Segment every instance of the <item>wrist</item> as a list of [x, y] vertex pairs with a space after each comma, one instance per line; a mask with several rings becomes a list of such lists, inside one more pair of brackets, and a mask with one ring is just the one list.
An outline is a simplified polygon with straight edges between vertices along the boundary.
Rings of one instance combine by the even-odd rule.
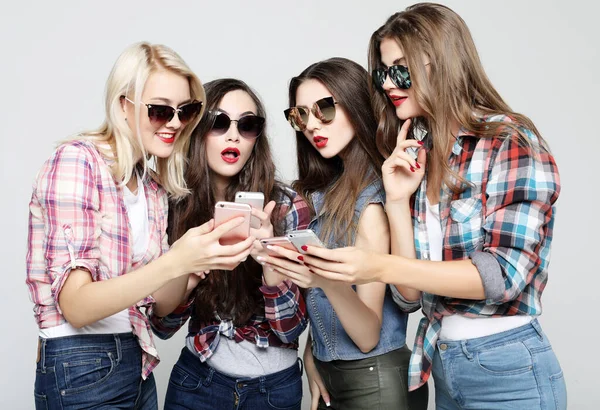
[[168, 272], [168, 276], [172, 279], [178, 278], [187, 273], [183, 267], [180, 262], [182, 259], [178, 257], [176, 250], [172, 248], [171, 250], [164, 254], [156, 261], [160, 261], [163, 265], [163, 270]]
[[385, 205], [384, 207], [386, 211], [391, 210], [396, 210], [401, 209], [410, 208], [410, 197], [405, 197], [407, 198], [400, 198], [391, 200], [387, 199], [386, 200]]

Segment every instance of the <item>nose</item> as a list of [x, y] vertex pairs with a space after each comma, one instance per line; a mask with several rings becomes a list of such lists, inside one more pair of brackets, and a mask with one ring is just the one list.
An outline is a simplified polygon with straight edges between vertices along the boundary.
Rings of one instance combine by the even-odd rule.
[[182, 125], [181, 121], [180, 121], [178, 112], [175, 112], [174, 116], [173, 117], [166, 125], [166, 127], [171, 129], [174, 130], [178, 130]]
[[312, 132], [317, 129], [320, 129], [321, 125], [321, 123], [317, 118], [312, 111], [313, 110], [310, 110], [308, 116], [307, 124], [306, 125], [306, 129], [311, 132]]
[[382, 88], [386, 91], [388, 91], [397, 88], [395, 84], [392, 82], [388, 73], [386, 73], [385, 81]]
[[[241, 137], [239, 133], [236, 120], [231, 120], [230, 123], [229, 128], [225, 134], [225, 137], [226, 141], [237, 142], [235, 143], [239, 142]], [[234, 127], [234, 123], [235, 121], [235, 125]]]

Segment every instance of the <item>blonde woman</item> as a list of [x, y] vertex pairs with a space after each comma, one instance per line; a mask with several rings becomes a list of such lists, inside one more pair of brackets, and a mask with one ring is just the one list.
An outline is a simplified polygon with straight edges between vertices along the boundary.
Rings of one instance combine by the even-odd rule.
[[536, 317], [542, 313], [541, 299], [547, 280], [556, 201], [561, 188], [557, 166], [546, 144], [530, 119], [511, 110], [487, 78], [466, 23], [455, 12], [442, 5], [422, 2], [392, 16], [371, 37], [369, 57], [374, 87], [372, 98], [379, 119], [378, 148], [388, 156], [382, 168], [393, 255], [379, 255], [360, 249], [323, 250], [309, 246], [305, 262], [317, 274], [328, 278], [359, 283], [377, 282], [392, 283], [398, 305], [410, 309], [418, 299], [426, 316], [419, 326], [409, 369], [410, 390], [418, 388], [434, 375], [437, 409], [565, 409], [567, 398], [563, 371]]
[[[183, 179], [184, 159], [191, 133], [203, 113], [204, 91], [200, 81], [177, 54], [165, 46], [140, 43], [128, 47], [116, 62], [108, 78], [106, 90], [106, 119], [98, 130], [81, 134], [59, 146], [42, 167], [35, 180], [30, 206], [27, 263], [27, 281], [39, 330], [39, 343], [34, 394], [37, 409], [123, 408], [157, 409], [156, 390], [152, 372], [159, 360], [149, 327], [149, 316], [170, 314], [184, 295], [189, 275], [213, 269], [232, 269], [251, 252], [252, 238], [233, 246], [219, 246], [218, 237], [242, 221], [234, 220], [215, 229], [212, 221], [190, 230], [168, 249], [167, 235], [168, 195], [178, 199], [188, 193]], [[155, 172], [149, 166], [150, 160], [155, 162]]]

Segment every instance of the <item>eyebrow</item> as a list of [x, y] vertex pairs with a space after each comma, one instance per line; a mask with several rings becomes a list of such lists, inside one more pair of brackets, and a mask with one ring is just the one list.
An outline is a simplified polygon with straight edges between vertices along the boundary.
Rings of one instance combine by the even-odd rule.
[[[239, 118], [249, 115], [258, 115], [251, 111], [245, 111], [239, 115]], [[214, 111], [222, 113], [229, 115], [230, 115], [226, 110], [219, 108], [218, 108]]]
[[[170, 99], [162, 97], [154, 97], [149, 100], [151, 101], [158, 101], [163, 102], [168, 105], [172, 105], [172, 101]], [[181, 106], [189, 103], [193, 101], [191, 100], [193, 99], [189, 98], [180, 103], [178, 106]]]

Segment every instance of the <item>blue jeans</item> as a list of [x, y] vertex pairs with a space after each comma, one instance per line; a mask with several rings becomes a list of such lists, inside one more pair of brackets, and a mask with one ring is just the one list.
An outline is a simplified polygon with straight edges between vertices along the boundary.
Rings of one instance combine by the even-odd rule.
[[158, 408], [156, 388], [153, 374], [143, 381], [141, 375], [141, 349], [133, 333], [121, 334], [81, 335], [47, 339], [40, 339], [40, 356], [37, 364], [34, 391], [36, 410], [71, 409], [121, 409], [154, 410]]
[[257, 409], [300, 410], [302, 397], [302, 371], [300, 361], [289, 368], [272, 374], [256, 378], [238, 378], [225, 375], [199, 360], [200, 359], [184, 347], [180, 356], [172, 371], [165, 401], [165, 410], [171, 410], [192, 409], [197, 410], [204, 409], [208, 410], [223, 409], [240, 410], [244, 409], [253, 410]]
[[467, 409], [487, 410], [504, 409], [538, 409], [547, 410], [551, 409], [564, 410], [567, 406], [567, 395], [564, 377], [559, 362], [537, 320], [534, 320], [529, 324], [490, 336], [460, 341], [438, 341], [437, 348], [433, 363], [433, 372], [436, 396], [436, 409], [442, 410]]

